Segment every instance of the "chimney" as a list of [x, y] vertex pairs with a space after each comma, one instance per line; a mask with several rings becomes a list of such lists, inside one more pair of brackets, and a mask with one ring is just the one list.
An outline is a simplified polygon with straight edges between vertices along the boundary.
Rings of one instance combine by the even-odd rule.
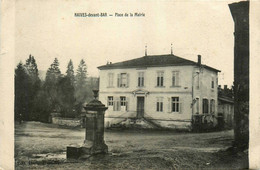
[[201, 55], [198, 55], [198, 65], [201, 65]]
[[224, 85], [224, 90], [227, 90], [227, 85]]

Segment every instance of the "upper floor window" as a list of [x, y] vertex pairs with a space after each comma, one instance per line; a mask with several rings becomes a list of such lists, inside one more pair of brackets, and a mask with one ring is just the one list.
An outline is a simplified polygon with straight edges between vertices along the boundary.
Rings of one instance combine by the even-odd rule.
[[129, 81], [129, 74], [125, 73], [120, 73], [122, 74], [118, 74], [118, 87], [128, 87]]
[[209, 103], [208, 105], [208, 99], [203, 99], [203, 114], [208, 114], [209, 108], [208, 110], [209, 106], [208, 108]]
[[163, 112], [163, 97], [158, 97], [157, 100], [156, 107], [156, 111], [159, 112]]
[[179, 71], [173, 71], [172, 74], [172, 86], [179, 86], [180, 85], [179, 80]]
[[144, 72], [139, 72], [138, 75], [138, 87], [143, 87], [144, 85]]
[[113, 106], [113, 96], [108, 96], [108, 106]]
[[179, 97], [172, 97], [172, 112], [180, 112], [180, 104]]
[[113, 87], [113, 83], [114, 75], [113, 73], [109, 73], [108, 76], [108, 87]]
[[211, 88], [214, 88], [214, 78], [212, 76], [211, 84]]
[[200, 87], [200, 75], [198, 75], [200, 74], [196, 75], [196, 88], [199, 89]]
[[164, 72], [157, 72], [157, 86], [161, 87], [162, 86], [164, 85]]

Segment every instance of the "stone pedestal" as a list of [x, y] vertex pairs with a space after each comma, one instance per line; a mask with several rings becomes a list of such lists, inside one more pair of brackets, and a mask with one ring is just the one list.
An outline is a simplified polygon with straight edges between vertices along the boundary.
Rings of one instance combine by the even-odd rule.
[[85, 109], [87, 113], [86, 112], [85, 122], [86, 124], [85, 139], [83, 144], [79, 146], [68, 146], [67, 149], [67, 159], [74, 159], [85, 158], [90, 156], [94, 154], [106, 153], [108, 152], [108, 148], [104, 141], [104, 114], [107, 107], [99, 101], [96, 99], [98, 91], [97, 90], [93, 90], [95, 99], [86, 105]]

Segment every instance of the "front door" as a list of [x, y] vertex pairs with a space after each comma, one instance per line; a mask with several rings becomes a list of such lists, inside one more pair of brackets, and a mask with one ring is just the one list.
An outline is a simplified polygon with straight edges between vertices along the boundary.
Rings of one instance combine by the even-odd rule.
[[137, 118], [142, 118], [144, 115], [144, 97], [137, 97]]

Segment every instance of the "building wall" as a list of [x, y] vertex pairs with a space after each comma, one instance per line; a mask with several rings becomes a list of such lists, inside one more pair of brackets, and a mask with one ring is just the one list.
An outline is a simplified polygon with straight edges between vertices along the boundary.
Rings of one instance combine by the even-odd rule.
[[225, 126], [232, 127], [233, 127], [234, 121], [233, 123], [234, 119], [234, 104], [222, 102], [223, 103], [219, 102], [218, 109], [218, 113], [221, 113], [223, 116], [224, 121], [225, 125]]
[[[194, 114], [199, 113], [199, 114], [203, 114], [203, 99], [208, 99], [208, 113], [217, 116], [218, 110], [218, 76], [216, 72], [204, 68], [200, 69], [195, 67], [194, 70], [193, 74], [194, 78], [194, 94], [193, 98], [199, 98], [199, 109], [196, 108], [196, 103], [193, 104]], [[214, 110], [213, 108], [211, 112], [210, 110], [210, 104], [211, 100], [213, 100], [215, 101]], [[213, 89], [212, 87], [212, 80], [214, 84], [214, 85]], [[198, 79], [199, 81], [199, 87], [197, 87], [198, 85]]]
[[[100, 70], [100, 85], [99, 100], [107, 106], [109, 107], [105, 115], [105, 121], [112, 121], [112, 119], [118, 119], [118, 121], [123, 117], [135, 117], [137, 113], [137, 96], [145, 96], [144, 112], [144, 116], [147, 117], [160, 120], [170, 120], [177, 121], [176, 124], [181, 124], [180, 121], [186, 124], [191, 122], [192, 116], [192, 109], [191, 105], [192, 101], [192, 92], [194, 93], [193, 97], [196, 98], [196, 97], [200, 98], [200, 107], [199, 105], [200, 114], [202, 114], [202, 98], [215, 99], [215, 112], [217, 112], [217, 73], [206, 69], [200, 69], [193, 66], [173, 66], [169, 67], [152, 67], [140, 69], [133, 68], [121, 69]], [[128, 104], [126, 111], [124, 106], [120, 111], [114, 111], [112, 106], [108, 106], [108, 97], [112, 95], [114, 100], [119, 100], [120, 96], [125, 96]], [[117, 87], [117, 76], [121, 73], [128, 73], [128, 87]], [[180, 112], [171, 112], [172, 101], [172, 97], [179, 97], [180, 107]], [[164, 87], [157, 87], [157, 71], [164, 71]], [[172, 77], [173, 71], [179, 71], [179, 86], [172, 86]], [[144, 87], [138, 87], [138, 72], [144, 72]], [[158, 98], [162, 97], [163, 107], [163, 111], [158, 112], [156, 108]], [[109, 74], [113, 74], [113, 86], [109, 86]], [[213, 90], [211, 87], [211, 81], [213, 77], [215, 84]], [[195, 88], [196, 81], [200, 82], [199, 88]], [[135, 90], [140, 90], [140, 94]], [[195, 78], [199, 77], [199, 79]]]

